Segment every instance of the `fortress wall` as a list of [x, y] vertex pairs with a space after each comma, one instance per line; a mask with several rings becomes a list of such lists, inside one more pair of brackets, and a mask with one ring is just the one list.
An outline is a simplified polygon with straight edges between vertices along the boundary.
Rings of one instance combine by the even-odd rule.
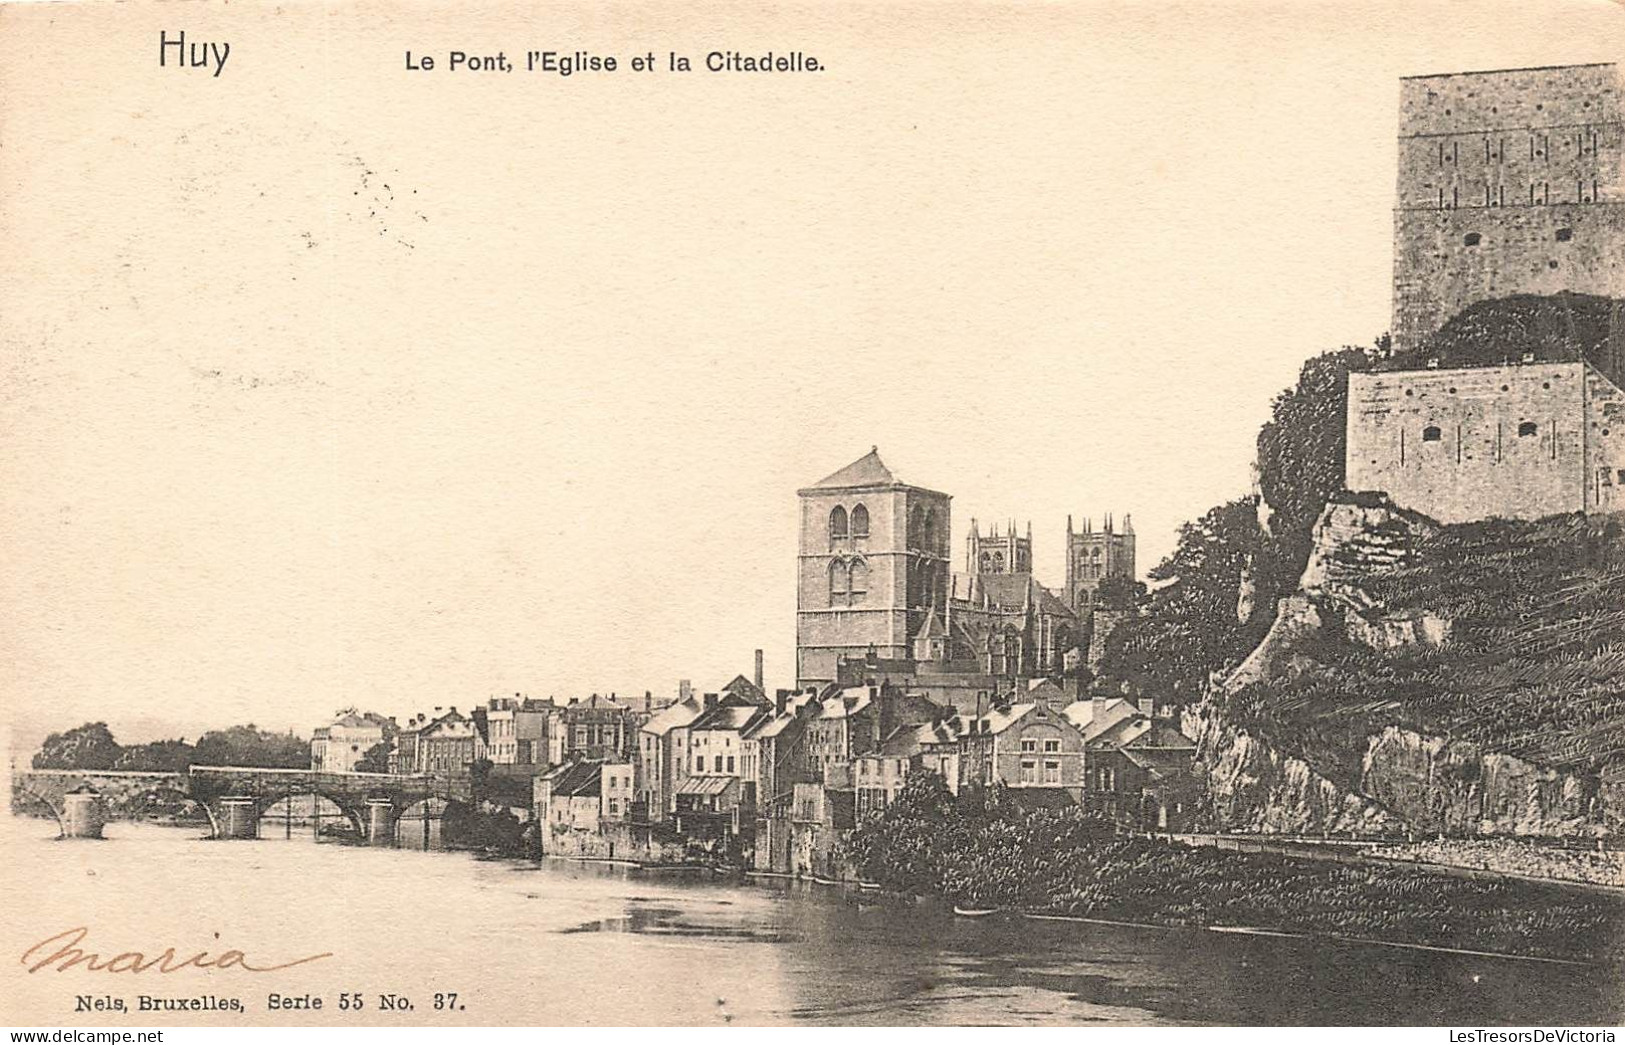
[[[1386, 491], [1396, 504], [1450, 524], [1489, 517], [1528, 518], [1586, 509], [1585, 364], [1572, 363], [1445, 370], [1350, 374], [1346, 484], [1354, 491]], [[1439, 429], [1437, 440], [1426, 439], [1429, 428]], [[1534, 425], [1532, 434], [1520, 434], [1523, 425]]]

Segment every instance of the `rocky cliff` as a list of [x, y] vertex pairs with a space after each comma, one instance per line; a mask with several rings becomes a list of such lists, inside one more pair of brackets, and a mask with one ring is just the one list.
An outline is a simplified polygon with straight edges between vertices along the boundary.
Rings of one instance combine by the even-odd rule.
[[[1625, 680], [1618, 675], [1619, 620], [1568, 598], [1578, 577], [1601, 584], [1614, 574], [1610, 563], [1572, 555], [1575, 540], [1596, 530], [1589, 523], [1493, 524], [1463, 533], [1370, 499], [1329, 505], [1315, 527], [1313, 550], [1298, 591], [1281, 601], [1272, 628], [1251, 655], [1217, 684], [1186, 721], [1207, 776], [1215, 819], [1225, 828], [1274, 832], [1376, 832], [1408, 828], [1459, 835], [1587, 836], [1622, 833], [1625, 804]], [[1553, 566], [1508, 578], [1513, 586], [1551, 586], [1554, 596], [1528, 590], [1502, 600], [1485, 581], [1531, 558]], [[1514, 640], [1526, 621], [1529, 634], [1563, 636], [1534, 646]], [[1529, 620], [1518, 599], [1540, 608], [1552, 620]]]

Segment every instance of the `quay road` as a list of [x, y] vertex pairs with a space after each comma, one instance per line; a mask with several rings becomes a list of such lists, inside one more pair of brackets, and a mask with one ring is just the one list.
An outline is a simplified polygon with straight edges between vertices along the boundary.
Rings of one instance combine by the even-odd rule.
[[1222, 833], [1156, 833], [1146, 837], [1194, 847], [1209, 847], [1238, 852], [1268, 854], [1288, 858], [1332, 862], [1352, 866], [1408, 867], [1432, 873], [1489, 881], [1522, 881], [1598, 893], [1625, 898], [1625, 885], [1613, 885], [1567, 878], [1534, 875], [1413, 858], [1375, 854], [1371, 850], [1405, 843], [1392, 837], [1376, 839]]

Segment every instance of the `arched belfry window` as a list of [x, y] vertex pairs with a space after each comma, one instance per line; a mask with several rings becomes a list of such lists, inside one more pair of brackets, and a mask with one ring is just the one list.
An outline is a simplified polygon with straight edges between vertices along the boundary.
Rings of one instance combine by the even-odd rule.
[[829, 586], [831, 607], [845, 605], [849, 598], [849, 574], [846, 564], [840, 560], [835, 560], [830, 567], [830, 577]]
[[1430, 426], [1424, 428], [1422, 432], [1422, 440], [1425, 442], [1436, 442], [1441, 440], [1442, 436], [1441, 429], [1437, 426]]
[[921, 545], [923, 550], [934, 553], [937, 547], [937, 535], [936, 531], [937, 523], [935, 510], [927, 510], [924, 517], [921, 536]]
[[850, 516], [850, 532], [853, 537], [867, 537], [869, 533], [869, 515], [865, 506], [861, 503], [854, 506]]
[[913, 547], [919, 547], [921, 540], [921, 535], [923, 527], [923, 510], [916, 504], [910, 514], [908, 526], [908, 544]]
[[829, 519], [829, 530], [831, 538], [840, 538], [848, 536], [848, 517], [845, 508], [838, 505], [831, 511]]
[[1531, 421], [1520, 422], [1518, 429], [1518, 437], [1532, 437], [1538, 435], [1538, 427], [1536, 423]]
[[849, 582], [850, 602], [855, 605], [862, 602], [867, 590], [868, 566], [861, 560], [855, 560], [850, 565], [850, 577]]

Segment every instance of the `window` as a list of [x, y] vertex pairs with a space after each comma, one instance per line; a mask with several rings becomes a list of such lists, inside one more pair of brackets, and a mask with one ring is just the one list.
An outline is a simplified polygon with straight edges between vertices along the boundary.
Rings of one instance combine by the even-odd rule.
[[829, 522], [829, 531], [831, 538], [845, 538], [848, 534], [848, 518], [845, 509], [837, 505], [830, 513]]
[[1020, 764], [1020, 769], [1019, 782], [1024, 784], [1037, 783], [1035, 761], [1030, 760], [1022, 760]]
[[1481, 234], [1476, 232], [1472, 232], [1465, 235], [1463, 241], [1465, 246], [1471, 247], [1478, 246], [1481, 242]]
[[844, 562], [837, 560], [831, 563], [830, 572], [830, 606], [844, 605], [848, 602], [849, 594], [849, 576], [847, 568]]
[[861, 603], [866, 592], [868, 568], [863, 561], [859, 560], [851, 564], [849, 577], [850, 603], [855, 604]]
[[1043, 768], [1043, 782], [1046, 784], [1060, 784], [1060, 765], [1059, 761], [1053, 760], [1045, 760]]
[[1572, 240], [1573, 236], [1573, 230], [1569, 227], [1556, 229], [1555, 238], [1557, 242], [1568, 242]]
[[1023, 739], [1020, 744], [1021, 752], [1026, 753], [1036, 752], [1037, 748], [1037, 741], [1032, 739]]
[[1428, 426], [1423, 429], [1422, 438], [1424, 442], [1435, 442], [1440, 441], [1442, 436], [1441, 429], [1437, 426]]
[[703, 772], [705, 764], [704, 756], [695, 756], [695, 772]]
[[1058, 753], [1060, 750], [1060, 741], [1057, 739], [1048, 739], [1044, 741], [1044, 749], [1045, 753]]
[[921, 543], [924, 550], [934, 552], [937, 547], [937, 518], [934, 510], [928, 510], [925, 514], [921, 536]]
[[864, 505], [858, 504], [853, 509], [850, 516], [850, 532], [853, 537], [867, 537], [869, 533], [869, 515]]
[[735, 758], [732, 756], [728, 756], [726, 760], [727, 764], [727, 772], [732, 773], [735, 769]]
[[614, 815], [618, 813], [618, 801], [612, 797], [608, 802], [608, 810], [611, 815]]
[[1535, 437], [1538, 433], [1538, 427], [1536, 423], [1531, 421], [1520, 422], [1518, 429], [1518, 437]]

